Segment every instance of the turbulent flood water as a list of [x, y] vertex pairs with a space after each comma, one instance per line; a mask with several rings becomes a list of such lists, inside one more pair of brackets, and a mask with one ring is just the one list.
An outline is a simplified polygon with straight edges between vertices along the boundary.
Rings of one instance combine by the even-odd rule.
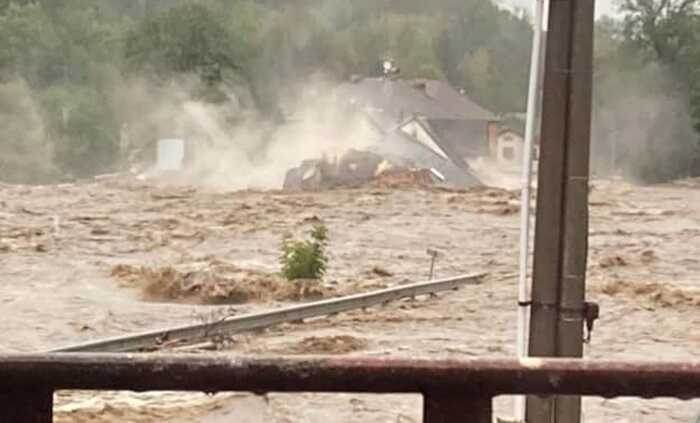
[[[390, 190], [382, 187], [297, 194], [249, 191], [217, 192], [123, 180], [87, 184], [35, 187], [0, 185], [0, 303], [2, 309], [0, 349], [4, 352], [40, 351], [75, 342], [205, 320], [223, 308], [233, 314], [279, 306], [265, 301], [232, 306], [208, 306], [192, 301], [146, 301], [141, 288], [111, 276], [117, 264], [155, 268], [220, 260], [257, 271], [276, 272], [280, 238], [286, 231], [299, 236], [315, 222], [322, 221], [330, 228], [330, 262], [327, 287], [352, 286], [357, 290], [367, 290], [427, 279], [430, 263], [428, 247], [442, 252], [436, 264], [437, 277], [476, 272], [488, 272], [482, 284], [434, 298], [420, 298], [297, 325], [284, 325], [265, 332], [236, 337], [229, 353], [332, 354], [426, 357], [514, 356], [518, 237], [518, 194], [495, 189], [455, 192], [433, 189]], [[691, 360], [700, 352], [700, 199], [700, 182], [689, 182], [642, 188], [619, 183], [597, 183], [592, 191], [588, 298], [601, 303], [601, 315], [586, 353], [591, 358]], [[419, 396], [303, 395], [271, 395], [263, 397], [242, 394], [216, 395], [165, 393], [136, 394], [67, 392], [56, 395], [57, 422], [176, 421], [222, 422], [231, 420], [257, 422], [420, 422], [421, 408]], [[700, 412], [699, 401], [621, 399], [609, 400], [593, 398], [585, 400], [585, 422], [691, 422]], [[510, 409], [510, 398], [497, 398], [497, 413], [505, 417]]]

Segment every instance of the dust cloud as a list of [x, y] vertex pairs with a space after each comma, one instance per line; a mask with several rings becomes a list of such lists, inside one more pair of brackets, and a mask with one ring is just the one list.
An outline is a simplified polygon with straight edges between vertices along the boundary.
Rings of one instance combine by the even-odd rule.
[[280, 125], [270, 122], [253, 113], [235, 119], [225, 105], [217, 106], [195, 101], [184, 102], [178, 121], [186, 124], [185, 133], [191, 133], [191, 137], [184, 136], [192, 147], [191, 161], [184, 177], [189, 183], [232, 189], [259, 188], [281, 188], [287, 170], [300, 164], [303, 160], [323, 157], [334, 158], [351, 148], [360, 149], [372, 144], [375, 136], [367, 124], [353, 114], [346, 112], [335, 100], [332, 92], [335, 85], [333, 81], [322, 76], [317, 76], [291, 90], [281, 102], [289, 120]]
[[652, 183], [689, 176], [693, 152], [697, 145], [697, 137], [693, 130], [686, 100], [679, 92], [667, 70], [657, 64], [651, 64], [632, 74], [622, 74], [613, 81], [603, 81], [595, 88], [592, 133], [592, 165], [594, 174], [601, 176], [618, 176], [635, 183]]
[[0, 83], [0, 126], [2, 130], [0, 134], [0, 172], [5, 182], [17, 182], [22, 181], [35, 182], [49, 178], [56, 173], [51, 163], [52, 151], [51, 147], [45, 140], [45, 130], [39, 108], [24, 80], [19, 79], [11, 81]]
[[180, 77], [167, 84], [157, 84], [147, 77], [115, 82], [111, 100], [120, 122], [124, 122], [120, 136], [120, 169], [153, 176], [158, 173], [154, 167], [157, 140], [167, 138], [184, 139], [186, 155], [183, 171], [176, 176], [177, 182], [209, 187], [231, 189], [262, 188], [281, 188], [287, 170], [300, 164], [303, 159], [335, 157], [352, 148], [362, 148], [373, 142], [374, 134], [364, 121], [343, 109], [332, 93], [339, 82], [319, 72], [302, 82], [285, 84], [288, 88], [279, 94], [279, 105], [285, 116], [285, 122], [274, 121], [257, 112], [249, 88], [244, 84], [223, 83], [221, 89], [225, 100], [213, 103], [193, 96], [198, 82], [198, 76]]

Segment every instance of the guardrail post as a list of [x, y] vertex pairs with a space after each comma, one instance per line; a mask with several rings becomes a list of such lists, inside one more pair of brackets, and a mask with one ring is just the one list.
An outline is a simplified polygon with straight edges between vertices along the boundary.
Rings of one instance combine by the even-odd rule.
[[469, 397], [451, 394], [424, 394], [424, 423], [492, 423], [492, 397]]
[[0, 392], [0, 422], [5, 423], [53, 423], [53, 392], [44, 390], [28, 390], [26, 391], [12, 391]]

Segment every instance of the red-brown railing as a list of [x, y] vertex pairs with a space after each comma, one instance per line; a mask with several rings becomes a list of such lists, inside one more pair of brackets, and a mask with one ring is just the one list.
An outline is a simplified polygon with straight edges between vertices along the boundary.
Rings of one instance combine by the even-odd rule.
[[160, 390], [218, 392], [228, 391], [285, 392], [421, 393], [424, 398], [424, 423], [466, 422], [491, 423], [491, 403], [494, 396], [508, 394], [614, 396], [635, 396], [647, 398], [664, 396], [688, 399], [700, 396], [700, 362], [625, 362], [554, 359], [503, 360], [497, 359], [433, 360], [358, 358], [281, 357], [253, 358], [227, 355], [91, 354], [37, 355], [0, 356], [0, 423], [46, 423], [52, 421], [53, 392], [59, 390], [124, 390], [137, 391]]

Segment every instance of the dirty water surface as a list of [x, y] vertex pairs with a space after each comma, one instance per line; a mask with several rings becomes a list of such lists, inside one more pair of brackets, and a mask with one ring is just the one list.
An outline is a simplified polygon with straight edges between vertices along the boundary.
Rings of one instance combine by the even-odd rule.
[[[302, 295], [263, 295], [257, 290], [227, 302], [206, 301], [197, 296], [166, 294], [152, 287], [163, 274], [180, 286], [230, 295], [219, 289], [232, 278], [252, 284], [276, 278], [280, 242], [285, 233], [301, 237], [314, 223], [326, 223], [330, 236], [330, 265], [320, 295], [360, 292], [426, 280], [430, 265], [429, 248], [440, 252], [436, 265], [436, 277], [487, 271], [483, 283], [432, 298], [419, 298], [235, 337], [224, 352], [235, 354], [312, 354], [442, 358], [514, 356], [519, 210], [518, 194], [493, 188], [459, 192], [428, 188], [390, 189], [382, 186], [310, 193], [286, 193], [274, 191], [216, 191], [130, 180], [111, 181], [39, 187], [0, 185], [0, 304], [2, 308], [0, 352], [38, 352], [68, 344], [123, 334], [259, 311], [309, 299]], [[601, 304], [601, 316], [585, 356], [600, 359], [693, 360], [700, 349], [700, 293], [696, 278], [700, 272], [700, 181], [640, 188], [622, 183], [596, 183], [592, 191], [588, 298]], [[312, 394], [255, 396], [250, 394], [118, 393], [59, 392], [56, 396], [56, 422], [295, 422], [421, 422], [421, 399], [417, 396], [320, 395]], [[700, 412], [699, 401], [589, 398], [584, 401], [584, 422], [691, 422]], [[509, 415], [511, 397], [495, 400], [496, 415]]]

